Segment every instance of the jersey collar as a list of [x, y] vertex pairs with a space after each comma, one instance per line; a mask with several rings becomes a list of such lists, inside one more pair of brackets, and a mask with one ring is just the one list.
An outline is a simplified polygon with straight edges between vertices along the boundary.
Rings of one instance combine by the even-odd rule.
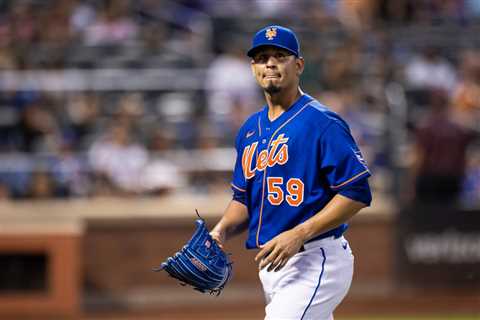
[[270, 127], [272, 129], [281, 125], [306, 104], [312, 101], [313, 99], [312, 97], [304, 93], [293, 103], [291, 107], [284, 112], [277, 118], [275, 120], [271, 121], [268, 116], [268, 105], [266, 105], [262, 111], [262, 121], [266, 127]]

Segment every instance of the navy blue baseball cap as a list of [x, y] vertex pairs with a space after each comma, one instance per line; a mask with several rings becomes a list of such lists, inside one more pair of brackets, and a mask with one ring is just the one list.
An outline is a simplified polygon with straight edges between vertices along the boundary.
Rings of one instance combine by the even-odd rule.
[[258, 48], [265, 46], [273, 46], [285, 49], [293, 54], [297, 57], [301, 56], [300, 55], [300, 48], [298, 40], [294, 32], [290, 29], [281, 26], [275, 25], [265, 27], [257, 32], [254, 37], [252, 43], [252, 47], [246, 54], [252, 58]]

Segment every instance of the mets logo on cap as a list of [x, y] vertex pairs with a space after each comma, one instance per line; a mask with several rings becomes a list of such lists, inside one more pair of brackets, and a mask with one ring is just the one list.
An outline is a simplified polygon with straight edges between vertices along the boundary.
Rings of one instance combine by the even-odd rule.
[[265, 33], [265, 37], [269, 40], [273, 40], [277, 35], [277, 28], [275, 27], [270, 27], [272, 28], [268, 28]]

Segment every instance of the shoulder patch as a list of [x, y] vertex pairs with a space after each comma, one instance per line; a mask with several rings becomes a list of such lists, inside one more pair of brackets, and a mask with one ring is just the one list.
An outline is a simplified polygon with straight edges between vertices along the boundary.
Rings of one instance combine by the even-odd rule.
[[361, 150], [356, 150], [352, 149], [352, 150], [354, 153], [359, 162], [366, 167], [367, 165], [365, 160], [360, 151]]

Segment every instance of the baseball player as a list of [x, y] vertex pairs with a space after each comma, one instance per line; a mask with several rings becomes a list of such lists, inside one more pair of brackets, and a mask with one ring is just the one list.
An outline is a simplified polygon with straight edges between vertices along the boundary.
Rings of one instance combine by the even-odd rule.
[[298, 40], [293, 31], [281, 26], [267, 26], [254, 35], [252, 48], [248, 51], [253, 74], [265, 95], [266, 105], [258, 112], [249, 117], [239, 131], [235, 143], [237, 155], [232, 184], [233, 198], [221, 219], [211, 232], [214, 239], [223, 247], [226, 240], [248, 228], [247, 249], [259, 249], [255, 259], [259, 265], [259, 275], [266, 298], [266, 320], [309, 319], [322, 320], [333, 319], [333, 311], [346, 295], [351, 283], [353, 271], [353, 257], [349, 246], [343, 235], [347, 227], [347, 221], [361, 209], [369, 205], [372, 198], [367, 179], [370, 173], [346, 123], [336, 114], [300, 89], [298, 80], [304, 69], [304, 60], [301, 56]]

